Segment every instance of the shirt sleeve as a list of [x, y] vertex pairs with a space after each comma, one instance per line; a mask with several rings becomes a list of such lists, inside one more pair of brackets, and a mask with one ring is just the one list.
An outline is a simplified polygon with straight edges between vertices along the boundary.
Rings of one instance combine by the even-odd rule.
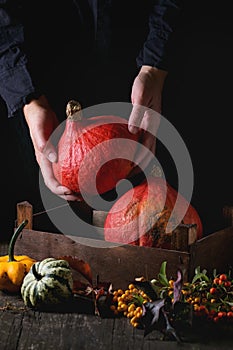
[[147, 65], [161, 69], [168, 70], [169, 60], [169, 45], [171, 40], [171, 36], [175, 29], [181, 10], [182, 5], [182, 0], [158, 0], [153, 2], [151, 12], [149, 18], [149, 31], [147, 37], [139, 54], [136, 61], [138, 66]]
[[22, 48], [24, 43], [24, 37], [23, 26], [20, 22], [16, 20], [17, 7], [16, 6], [12, 12], [12, 1], [4, 0], [0, 0], [0, 95], [5, 102], [7, 107], [9, 117], [14, 116], [18, 110], [22, 108], [28, 95], [35, 92], [35, 87], [27, 67], [27, 58]]

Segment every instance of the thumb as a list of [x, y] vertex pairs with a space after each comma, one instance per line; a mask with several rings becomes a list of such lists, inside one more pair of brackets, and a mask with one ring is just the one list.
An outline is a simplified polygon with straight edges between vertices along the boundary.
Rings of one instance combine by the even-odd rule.
[[57, 153], [55, 148], [50, 141], [48, 141], [43, 151], [44, 156], [51, 162], [53, 163], [56, 162], [58, 157], [57, 158]]

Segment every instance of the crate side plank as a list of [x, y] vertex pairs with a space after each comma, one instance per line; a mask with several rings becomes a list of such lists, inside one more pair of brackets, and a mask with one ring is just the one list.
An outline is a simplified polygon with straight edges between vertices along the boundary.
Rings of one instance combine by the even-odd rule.
[[98, 274], [100, 281], [107, 281], [112, 283], [116, 287], [126, 288], [129, 281], [132, 281], [135, 277], [144, 276], [147, 278], [156, 278], [163, 261], [167, 261], [167, 269], [168, 277], [173, 276], [175, 279], [177, 268], [182, 268], [184, 275], [184, 279], [187, 280], [189, 265], [189, 253], [185, 252], [179, 252], [171, 250], [126, 245], [109, 248], [100, 248], [76, 242], [64, 235], [37, 231], [33, 230], [24, 230], [17, 241], [15, 247], [15, 254], [23, 254], [31, 256], [37, 260], [41, 260], [47, 257], [58, 257], [66, 255], [75, 256], [83, 260], [89, 264], [93, 273], [94, 281]]
[[197, 241], [191, 246], [190, 253], [190, 269], [189, 274], [191, 278], [194, 273], [195, 267], [200, 266], [202, 270], [205, 268], [211, 275], [213, 269], [217, 269], [217, 273], [228, 272], [230, 266], [233, 266], [233, 227], [229, 227], [224, 229], [217, 232], [211, 234]]

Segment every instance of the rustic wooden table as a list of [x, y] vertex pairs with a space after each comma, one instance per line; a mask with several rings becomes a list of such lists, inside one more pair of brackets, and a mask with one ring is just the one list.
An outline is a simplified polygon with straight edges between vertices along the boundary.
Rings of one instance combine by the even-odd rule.
[[104, 318], [91, 314], [74, 311], [64, 312], [43, 312], [33, 311], [24, 307], [24, 305], [20, 297], [7, 295], [0, 293], [0, 346], [1, 350], [52, 350], [56, 349], [65, 350], [94, 350], [98, 349], [115, 350], [137, 349], [146, 350], [153, 349], [168, 350], [183, 349], [202, 350], [211, 350], [220, 349], [229, 350], [233, 348], [233, 334], [215, 336], [213, 340], [211, 334], [207, 334], [206, 338], [196, 339], [191, 342], [184, 342], [180, 344], [172, 340], [162, 340], [163, 334], [155, 330], [145, 337], [142, 330], [134, 329], [130, 324], [126, 318], [118, 318], [114, 319]]
[[[180, 344], [173, 340], [164, 340], [162, 333], [156, 330], [153, 331], [145, 337], [143, 330], [133, 328], [130, 324], [128, 318], [102, 318], [94, 314], [92, 304], [83, 305], [79, 302], [74, 308], [63, 310], [58, 310], [51, 312], [41, 312], [32, 310], [24, 305], [20, 295], [9, 295], [0, 291], [0, 350], [53, 350], [58, 348], [62, 350], [88, 350], [95, 349], [118, 350], [139, 349], [143, 350], [156, 349], [173, 350], [177, 349], [208, 350], [222, 349], [227, 350], [233, 349], [233, 327], [231, 332], [211, 332], [197, 334], [196, 330], [188, 341], [185, 340]], [[7, 245], [0, 242], [0, 251], [1, 255], [7, 253]]]

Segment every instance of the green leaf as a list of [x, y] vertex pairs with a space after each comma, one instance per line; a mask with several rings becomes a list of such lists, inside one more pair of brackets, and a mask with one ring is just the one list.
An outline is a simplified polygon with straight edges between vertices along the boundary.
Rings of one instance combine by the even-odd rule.
[[199, 274], [201, 272], [200, 267], [201, 266], [197, 266], [195, 269], [195, 274]]
[[233, 302], [231, 302], [225, 301], [225, 303], [232, 307], [233, 306]]
[[209, 278], [208, 277], [205, 273], [199, 272], [198, 274], [197, 272], [193, 278], [192, 283], [194, 283], [199, 280], [201, 281], [205, 280], [203, 281], [209, 282]]
[[161, 265], [159, 274], [158, 275], [158, 279], [160, 283], [164, 286], [169, 286], [169, 282], [166, 275], [166, 271], [167, 261], [164, 261]]

